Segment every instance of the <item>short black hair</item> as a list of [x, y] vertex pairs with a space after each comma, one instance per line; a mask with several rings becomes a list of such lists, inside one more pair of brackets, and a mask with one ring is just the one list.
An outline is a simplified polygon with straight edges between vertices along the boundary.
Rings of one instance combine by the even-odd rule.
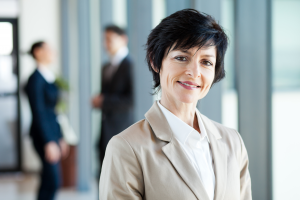
[[[167, 51], [167, 55], [170, 50], [183, 49], [187, 50], [196, 46], [200, 48], [203, 46], [216, 46], [217, 52], [215, 71], [215, 76], [213, 84], [219, 81], [225, 77], [224, 62], [224, 58], [228, 43], [228, 38], [221, 26], [209, 15], [198, 11], [194, 9], [185, 9], [176, 12], [162, 20], [151, 32], [148, 37], [146, 45], [146, 58], [149, 69], [152, 73], [154, 82], [154, 89], [160, 88], [160, 80], [159, 73], [161, 69], [163, 59]], [[154, 71], [151, 65], [152, 63], [157, 72]]]
[[117, 34], [122, 36], [125, 35], [126, 35], [126, 31], [118, 26], [116, 25], [109, 25], [105, 27], [105, 31], [111, 31]]
[[35, 59], [36, 59], [35, 54], [34, 56], [34, 51], [37, 49], [42, 47], [45, 43], [44, 41], [37, 41], [39, 42], [35, 42], [31, 47], [31, 48], [28, 53]]

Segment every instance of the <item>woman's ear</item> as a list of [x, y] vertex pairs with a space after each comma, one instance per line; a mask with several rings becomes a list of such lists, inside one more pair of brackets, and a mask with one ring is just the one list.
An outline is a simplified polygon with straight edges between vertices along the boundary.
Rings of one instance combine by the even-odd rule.
[[158, 73], [158, 70], [154, 65], [152, 60], [150, 61], [152, 69], [157, 73]]

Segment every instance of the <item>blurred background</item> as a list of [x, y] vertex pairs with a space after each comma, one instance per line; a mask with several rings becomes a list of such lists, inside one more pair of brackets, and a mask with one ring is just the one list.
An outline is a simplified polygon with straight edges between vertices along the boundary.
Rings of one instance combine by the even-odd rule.
[[40, 40], [48, 42], [54, 49], [57, 58], [52, 67], [54, 72], [68, 82], [70, 87], [68, 96], [67, 113], [70, 123], [79, 139], [74, 145], [74, 159], [69, 164], [73, 167], [69, 175], [73, 181], [68, 186], [61, 189], [57, 197], [58, 200], [97, 199], [98, 165], [95, 145], [100, 135], [101, 119], [101, 112], [91, 108], [90, 99], [100, 91], [101, 64], [107, 62], [108, 57], [103, 48], [103, 30], [106, 25], [115, 24], [125, 29], [129, 37], [129, 50], [134, 62], [134, 81], [135, 121], [142, 119], [144, 114], [158, 97], [150, 95], [152, 86], [152, 78], [145, 61], [144, 45], [149, 32], [165, 17], [183, 8], [193, 8], [211, 15], [223, 26], [230, 39], [230, 45], [225, 59], [226, 78], [212, 88], [207, 97], [200, 101], [198, 106], [201, 112], [210, 118], [239, 131], [243, 137], [249, 156], [252, 181], [253, 200], [275, 200], [300, 199], [300, 194], [298, 190], [300, 177], [300, 131], [299, 127], [300, 99], [300, 0], [148, 0], [0, 0], [0, 199], [11, 200], [33, 200], [37, 189], [40, 164], [33, 149], [29, 133], [31, 118], [30, 108], [23, 88], [35, 67], [34, 61], [27, 53], [33, 43]]

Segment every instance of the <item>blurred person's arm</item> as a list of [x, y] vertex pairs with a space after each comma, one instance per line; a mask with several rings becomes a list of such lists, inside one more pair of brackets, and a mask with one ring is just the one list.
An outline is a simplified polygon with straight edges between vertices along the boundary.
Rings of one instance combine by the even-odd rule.
[[96, 108], [100, 108], [101, 109], [103, 101], [103, 95], [99, 94], [100, 95], [97, 95], [92, 98], [92, 102], [91, 102], [93, 107]]
[[45, 145], [44, 149], [45, 153], [45, 157], [48, 162], [54, 164], [58, 162], [60, 160], [61, 156], [60, 150], [58, 144], [56, 142], [52, 141], [50, 142], [49, 142]]
[[128, 199], [133, 200], [142, 200], [144, 193], [144, 188], [143, 175], [141, 167], [137, 158], [132, 148], [128, 142], [120, 136], [118, 135], [112, 138], [109, 143], [107, 147], [101, 173], [99, 189], [99, 199], [102, 200]]
[[241, 148], [240, 173], [240, 199], [247, 200], [252, 200], [251, 185], [251, 180], [249, 171], [248, 166], [249, 168], [249, 163], [247, 151], [243, 141], [239, 133], [237, 133], [239, 137], [241, 144]]
[[60, 149], [61, 153], [61, 157], [62, 159], [66, 158], [69, 154], [70, 148], [68, 144], [66, 143], [64, 139], [60, 139], [59, 144]]

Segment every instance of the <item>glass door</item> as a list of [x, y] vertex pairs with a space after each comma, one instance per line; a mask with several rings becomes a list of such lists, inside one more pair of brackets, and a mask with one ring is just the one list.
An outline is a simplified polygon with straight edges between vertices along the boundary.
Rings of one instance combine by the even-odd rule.
[[20, 171], [20, 126], [19, 95], [18, 60], [17, 19], [0, 19], [0, 172], [11, 171]]

